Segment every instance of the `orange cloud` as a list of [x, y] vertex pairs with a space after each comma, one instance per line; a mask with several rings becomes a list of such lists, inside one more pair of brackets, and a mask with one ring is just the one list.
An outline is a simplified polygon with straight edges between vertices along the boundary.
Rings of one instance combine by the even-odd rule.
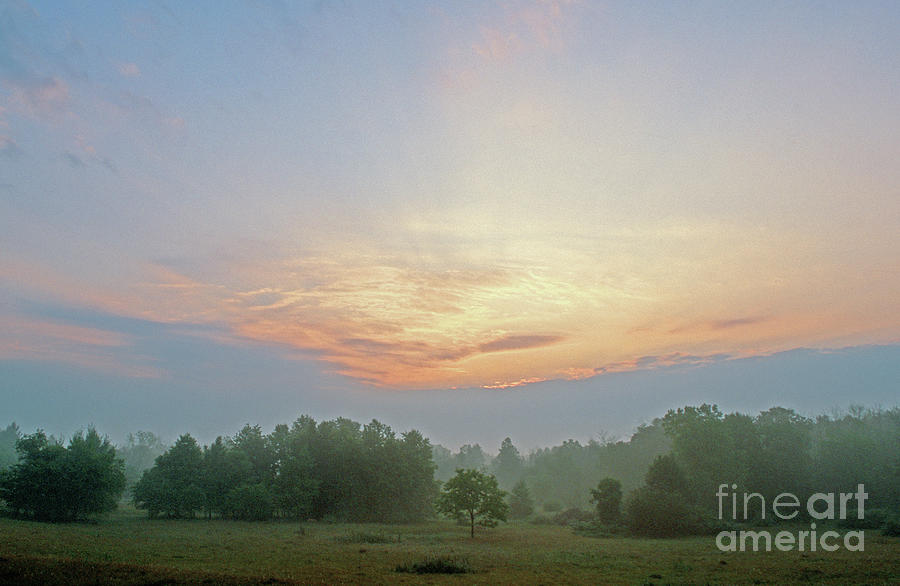
[[482, 385], [482, 388], [491, 390], [492, 389], [508, 389], [535, 383], [544, 382], [549, 379], [538, 377], [529, 377], [527, 378], [522, 378], [514, 381], [502, 382], [495, 382], [491, 384]]
[[495, 352], [533, 348], [537, 348], [553, 344], [562, 340], [563, 338], [559, 336], [549, 335], [510, 335], [479, 345], [477, 349], [481, 352]]
[[[153, 267], [147, 280], [135, 292], [146, 317], [168, 322], [215, 323], [229, 327], [238, 341], [280, 346], [289, 354], [329, 364], [332, 371], [373, 385], [397, 388], [473, 387], [504, 388], [555, 378], [580, 379], [604, 373], [706, 363], [725, 358], [769, 353], [801, 346], [823, 346], [843, 334], [865, 343], [881, 340], [878, 334], [860, 336], [852, 332], [872, 332], [873, 324], [807, 294], [818, 286], [793, 276], [803, 287], [789, 293], [765, 275], [781, 270], [768, 264], [784, 246], [771, 233], [755, 247], [729, 247], [730, 227], [702, 226], [677, 228], [669, 226], [609, 234], [602, 259], [573, 251], [558, 239], [545, 249], [536, 241], [519, 247], [527, 256], [496, 260], [481, 252], [441, 262], [390, 252], [388, 243], [373, 246], [371, 255], [343, 251], [224, 267], [218, 282], [201, 281], [162, 267]], [[712, 238], [721, 243], [721, 257], [714, 256], [705, 243]], [[718, 282], [755, 283], [753, 287], [719, 287]], [[884, 315], [875, 310], [872, 321]], [[655, 244], [645, 252], [646, 241]]]
[[[840, 264], [830, 273], [823, 263], [807, 270], [780, 253], [790, 249], [781, 236], [767, 232], [754, 242], [736, 226], [696, 224], [629, 226], [586, 239], [557, 237], [547, 241], [497, 225], [493, 230], [509, 246], [496, 252], [478, 236], [481, 229], [451, 215], [443, 225], [418, 223], [413, 234], [422, 241], [453, 242], [449, 251], [436, 246], [425, 253], [410, 254], [405, 239], [321, 248], [329, 252], [243, 261], [219, 261], [190, 273], [157, 264], [139, 266], [140, 278], [115, 290], [64, 277], [29, 263], [0, 262], [0, 278], [7, 274], [37, 294], [51, 290], [73, 304], [94, 306], [111, 313], [171, 324], [212, 324], [221, 343], [272, 345], [288, 356], [319, 361], [333, 372], [373, 385], [400, 389], [466, 387], [505, 388], [552, 379], [582, 379], [604, 373], [706, 363], [731, 357], [765, 354], [793, 348], [880, 342], [896, 339], [899, 323], [888, 311], [890, 296], [867, 294], [868, 305], [858, 306], [851, 294], [822, 284], [838, 282]], [[61, 332], [41, 335], [61, 346]]]

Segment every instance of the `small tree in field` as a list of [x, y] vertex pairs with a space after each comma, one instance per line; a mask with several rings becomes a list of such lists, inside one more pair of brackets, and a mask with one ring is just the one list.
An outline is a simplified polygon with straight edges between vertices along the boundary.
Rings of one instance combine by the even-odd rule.
[[504, 499], [505, 492], [500, 490], [496, 478], [492, 475], [483, 473], [477, 470], [469, 470], [457, 469], [455, 476], [446, 482], [437, 501], [437, 510], [450, 518], [468, 517], [470, 528], [470, 536], [474, 537], [475, 524], [486, 527], [497, 526], [498, 521], [506, 521], [509, 508]]
[[595, 503], [597, 517], [601, 523], [609, 524], [613, 524], [619, 521], [621, 510], [621, 505], [622, 495], [621, 484], [618, 480], [607, 477], [599, 482], [597, 488], [591, 490], [591, 502]]
[[531, 515], [534, 510], [534, 503], [527, 486], [524, 481], [520, 480], [512, 489], [509, 498], [510, 512], [510, 516], [515, 519], [523, 519]]

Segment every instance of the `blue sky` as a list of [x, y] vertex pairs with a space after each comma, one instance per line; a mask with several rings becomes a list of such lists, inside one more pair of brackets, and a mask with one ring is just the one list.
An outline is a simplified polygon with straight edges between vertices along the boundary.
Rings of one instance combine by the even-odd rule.
[[[517, 432], [526, 446], [608, 430], [618, 435], [684, 401], [709, 401], [752, 411], [780, 403], [815, 411], [856, 402], [893, 406], [897, 400], [896, 348], [900, 342], [900, 253], [895, 229], [900, 223], [899, 9], [895, 2], [832, 3], [616, 2], [545, 1], [489, 3], [97, 2], [85, 6], [19, 0], [0, 3], [0, 402], [7, 419], [68, 433], [90, 422], [121, 435], [132, 428], [229, 434], [246, 421], [271, 425], [300, 415], [378, 417], [401, 429], [416, 427], [451, 444]], [[505, 430], [483, 419], [509, 417]]]

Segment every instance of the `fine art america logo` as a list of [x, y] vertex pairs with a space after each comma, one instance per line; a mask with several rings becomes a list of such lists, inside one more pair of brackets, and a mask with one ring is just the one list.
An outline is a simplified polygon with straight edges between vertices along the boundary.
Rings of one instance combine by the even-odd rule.
[[[864, 551], [864, 531], [848, 531], [842, 535], [834, 530], [818, 531], [816, 522], [810, 522], [808, 530], [789, 531], [783, 530], [773, 533], [767, 530], [721, 531], [716, 538], [716, 545], [722, 551], [772, 551], [773, 546], [778, 551], [836, 551], [842, 546], [849, 551]], [[767, 518], [766, 500], [761, 493], [742, 493], [740, 500], [735, 485], [720, 484], [716, 493], [718, 504], [718, 518], [724, 521], [726, 504], [730, 504], [732, 520], [749, 520], [756, 512], [760, 520], [775, 519], [789, 521], [796, 518], [801, 510], [801, 500], [794, 494], [786, 492], [776, 496], [770, 504], [773, 517]], [[831, 521], [851, 518], [864, 519], [864, 503], [868, 497], [863, 484], [858, 484], [856, 493], [814, 493], [805, 502], [805, 510], [810, 519]], [[739, 517], [739, 506], [742, 502], [743, 518]]]

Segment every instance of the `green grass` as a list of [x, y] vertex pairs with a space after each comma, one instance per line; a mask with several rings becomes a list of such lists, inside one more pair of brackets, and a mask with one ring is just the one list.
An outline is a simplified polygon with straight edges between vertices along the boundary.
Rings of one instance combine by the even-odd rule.
[[[900, 561], [900, 540], [866, 531], [865, 552], [821, 552], [721, 553], [710, 536], [663, 540], [621, 537], [596, 538], [577, 535], [566, 527], [512, 523], [477, 531], [475, 539], [468, 538], [468, 529], [443, 520], [413, 525], [364, 525], [280, 522], [256, 523], [219, 520], [147, 520], [138, 511], [123, 510], [95, 523], [55, 525], [0, 518], [0, 583], [199, 584], [251, 584], [300, 583], [304, 584], [377, 583], [525, 584], [668, 583], [774, 584], [810, 582], [832, 584], [897, 584]], [[469, 573], [458, 575], [397, 573], [395, 569], [434, 559], [465, 560]]]

